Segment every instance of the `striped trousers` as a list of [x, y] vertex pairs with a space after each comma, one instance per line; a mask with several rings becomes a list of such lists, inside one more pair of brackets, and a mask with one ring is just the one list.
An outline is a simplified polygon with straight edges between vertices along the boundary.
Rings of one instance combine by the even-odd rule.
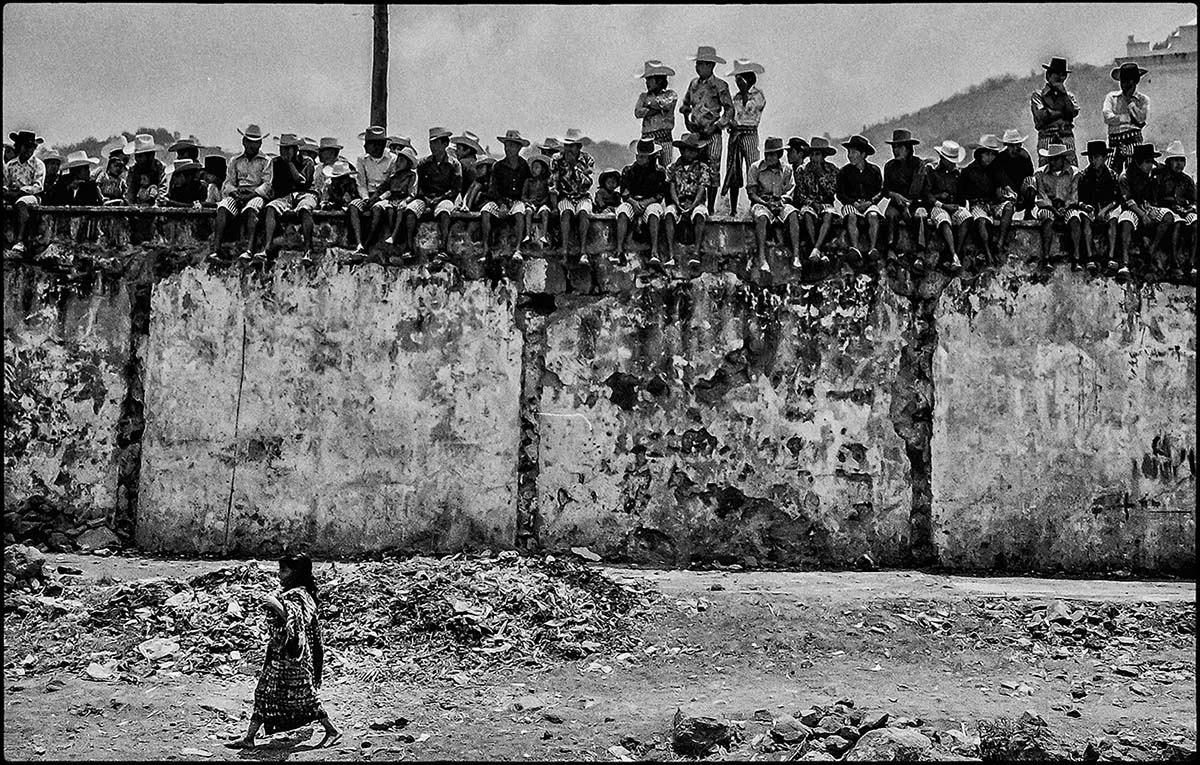
[[741, 188], [745, 185], [744, 180], [750, 164], [759, 159], [758, 136], [757, 128], [744, 128], [732, 127], [729, 132], [727, 152], [725, 188]]
[[1109, 160], [1110, 167], [1118, 177], [1134, 152], [1134, 147], [1143, 143], [1144, 141], [1141, 129], [1137, 129], [1114, 135], [1109, 134], [1109, 145], [1111, 152]]

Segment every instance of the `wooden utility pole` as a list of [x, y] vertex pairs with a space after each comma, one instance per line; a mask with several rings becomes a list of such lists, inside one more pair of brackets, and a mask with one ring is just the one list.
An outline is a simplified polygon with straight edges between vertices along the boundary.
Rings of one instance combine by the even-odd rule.
[[388, 28], [388, 7], [386, 3], [375, 3], [374, 8], [374, 21], [371, 102], [370, 124], [387, 128], [387, 80], [389, 49]]

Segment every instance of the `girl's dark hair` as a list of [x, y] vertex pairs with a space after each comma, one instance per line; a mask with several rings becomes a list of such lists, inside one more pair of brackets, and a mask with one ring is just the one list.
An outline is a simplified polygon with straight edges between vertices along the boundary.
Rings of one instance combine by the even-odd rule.
[[313, 598], [314, 602], [318, 601], [318, 591], [312, 571], [312, 561], [306, 554], [289, 554], [282, 556], [279, 560], [279, 567], [288, 569], [292, 575], [292, 581], [294, 585], [304, 587]]

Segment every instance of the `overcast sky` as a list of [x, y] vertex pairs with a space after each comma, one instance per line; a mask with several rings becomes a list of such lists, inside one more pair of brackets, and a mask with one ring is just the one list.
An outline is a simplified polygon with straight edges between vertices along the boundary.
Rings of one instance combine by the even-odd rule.
[[[670, 86], [682, 94], [694, 72], [689, 58], [700, 44], [714, 45], [722, 58], [748, 57], [764, 65], [766, 74], [758, 80], [768, 99], [760, 134], [847, 134], [867, 124], [918, 109], [996, 74], [1026, 74], [1054, 54], [1089, 63], [1105, 63], [1123, 53], [1126, 34], [1156, 42], [1196, 15], [1192, 4], [1025, 4], [769, 6], [626, 5], [622, 6], [391, 6], [389, 131], [412, 135], [423, 152], [429, 125], [473, 130], [498, 150], [494, 136], [513, 126], [534, 139], [577, 126], [593, 137], [628, 142], [641, 131], [633, 112], [643, 60], [658, 57], [678, 71]], [[155, 125], [195, 134], [206, 144], [235, 148], [240, 138], [234, 129], [255, 121], [273, 134], [335, 135], [350, 147], [369, 118], [372, 19], [370, 6], [67, 4], [8, 4], [3, 7], [3, 132], [31, 126], [55, 145]], [[731, 66], [717, 65], [722, 77]]]

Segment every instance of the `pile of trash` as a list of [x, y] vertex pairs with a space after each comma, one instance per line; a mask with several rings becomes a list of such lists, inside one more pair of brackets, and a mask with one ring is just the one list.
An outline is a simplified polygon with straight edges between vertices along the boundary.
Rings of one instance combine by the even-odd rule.
[[[520, 556], [512, 551], [500, 553], [317, 566], [316, 574], [327, 667], [353, 669], [363, 681], [450, 677], [472, 670], [509, 666], [542, 667], [601, 651], [626, 649], [637, 643], [639, 622], [650, 613], [653, 595], [614, 581], [572, 559]], [[261, 664], [267, 635], [260, 598], [278, 587], [277, 575], [253, 562], [184, 580], [160, 577], [125, 582], [66, 580], [55, 597], [17, 592], [5, 597], [5, 663], [25, 674], [39, 674], [59, 669], [80, 670], [97, 679], [122, 678], [133, 680], [152, 673], [254, 673]]]

